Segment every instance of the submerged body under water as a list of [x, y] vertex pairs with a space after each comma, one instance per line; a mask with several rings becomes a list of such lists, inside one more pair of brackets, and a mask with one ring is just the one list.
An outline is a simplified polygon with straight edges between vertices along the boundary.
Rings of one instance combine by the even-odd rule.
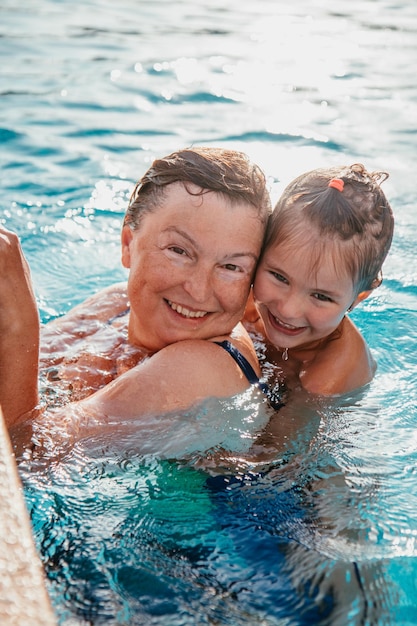
[[226, 624], [231, 625], [268, 624], [361, 624], [414, 623], [417, 563], [410, 555], [409, 537], [401, 536], [401, 523], [386, 506], [387, 496], [382, 477], [390, 472], [385, 459], [370, 449], [378, 429], [376, 418], [372, 427], [368, 418], [375, 409], [362, 399], [355, 406], [304, 410], [290, 407], [271, 419], [282, 419], [284, 430], [291, 421], [292, 437], [280, 451], [269, 441], [268, 460], [256, 460], [250, 449], [272, 415], [250, 391], [241, 397], [224, 401], [209, 401], [187, 414], [168, 418], [163, 434], [150, 420], [146, 433], [134, 424], [122, 425], [105, 435], [86, 438], [57, 459], [29, 457], [19, 463], [35, 534], [49, 581], [49, 589], [61, 623], [166, 624]]
[[[4, 0], [0, 7], [0, 46], [4, 60], [0, 69], [0, 166], [3, 171], [0, 222], [20, 235], [31, 269], [43, 324], [54, 319], [102, 287], [127, 278], [120, 264], [120, 227], [131, 189], [153, 158], [191, 144], [219, 145], [245, 151], [267, 171], [274, 200], [291, 178], [314, 167], [362, 161], [370, 170], [389, 170], [390, 177], [383, 187], [396, 215], [396, 232], [380, 289], [350, 314], [368, 341], [379, 366], [374, 380], [361, 394], [326, 404], [293, 403], [272, 417], [256, 393], [222, 402], [208, 401], [185, 415], [171, 415], [163, 431], [157, 423], [112, 426], [101, 438], [90, 437], [54, 457], [24, 456], [19, 467], [49, 590], [60, 624], [231, 625], [417, 625], [417, 386], [417, 323], [415, 175], [417, 8], [415, 1], [353, 0], [349, 4], [304, 0], [291, 4], [267, 0], [155, 2], [92, 0], [84, 2], [61, 0]], [[52, 364], [47, 381], [42, 380], [45, 403], [65, 403], [68, 388], [58, 387]], [[273, 418], [281, 440], [256, 439]], [[98, 371], [108, 367], [105, 353], [97, 355]]]

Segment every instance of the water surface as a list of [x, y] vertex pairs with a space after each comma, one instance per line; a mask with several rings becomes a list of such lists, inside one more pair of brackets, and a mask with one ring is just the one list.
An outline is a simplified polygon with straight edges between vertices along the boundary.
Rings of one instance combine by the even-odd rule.
[[[207, 431], [200, 447], [187, 446], [186, 435], [173, 456], [138, 452], [138, 441], [127, 433], [117, 449], [110, 439], [72, 450], [63, 463], [31, 472], [21, 466], [38, 546], [45, 564], [50, 593], [62, 624], [332, 624], [417, 624], [416, 425], [417, 323], [415, 173], [417, 113], [417, 6], [414, 1], [357, 0], [347, 3], [313, 0], [289, 4], [271, 0], [148, 2], [138, 0], [69, 2], [65, 0], [3, 0], [0, 9], [0, 163], [2, 174], [1, 223], [18, 232], [30, 263], [43, 322], [56, 317], [97, 289], [126, 277], [119, 258], [120, 224], [131, 189], [154, 157], [191, 144], [218, 145], [245, 150], [266, 169], [274, 199], [293, 176], [318, 166], [358, 162], [391, 172], [384, 187], [396, 215], [396, 232], [381, 288], [352, 314], [378, 360], [377, 376], [363, 395], [305, 416], [304, 426], [285, 451], [266, 466], [247, 466], [240, 460], [219, 474], [201, 466], [198, 460], [219, 449]], [[231, 444], [242, 443], [240, 426], [235, 428]], [[242, 410], [231, 403], [230, 412]]]

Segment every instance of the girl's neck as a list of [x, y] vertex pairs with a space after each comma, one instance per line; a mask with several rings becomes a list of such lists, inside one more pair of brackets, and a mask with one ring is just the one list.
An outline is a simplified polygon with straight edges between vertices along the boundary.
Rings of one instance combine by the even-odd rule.
[[304, 362], [312, 359], [332, 341], [340, 338], [342, 332], [342, 328], [343, 320], [336, 329], [326, 337], [297, 346], [293, 348], [283, 348], [275, 345], [275, 351], [281, 357], [276, 358], [276, 360], [281, 359], [284, 363], [288, 361], [294, 361]]

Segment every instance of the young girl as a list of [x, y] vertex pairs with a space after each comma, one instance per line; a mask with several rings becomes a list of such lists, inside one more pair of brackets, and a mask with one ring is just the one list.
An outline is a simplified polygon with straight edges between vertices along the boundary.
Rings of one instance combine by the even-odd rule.
[[342, 394], [363, 386], [372, 379], [376, 366], [362, 335], [346, 314], [382, 283], [381, 267], [390, 247], [393, 234], [393, 217], [391, 208], [379, 185], [389, 176], [382, 172], [368, 173], [363, 165], [357, 164], [348, 167], [335, 167], [314, 170], [300, 176], [288, 185], [276, 206], [269, 223], [263, 254], [257, 271], [253, 292], [256, 308], [248, 307], [246, 317], [269, 340], [268, 360], [281, 365], [286, 386], [289, 390], [300, 384], [309, 392], [324, 395]]

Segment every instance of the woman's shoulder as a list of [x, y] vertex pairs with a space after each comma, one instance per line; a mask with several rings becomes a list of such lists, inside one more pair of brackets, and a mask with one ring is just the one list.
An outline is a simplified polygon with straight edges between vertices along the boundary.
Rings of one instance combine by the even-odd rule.
[[247, 360], [259, 376], [259, 367], [255, 352], [249, 338], [243, 329], [237, 329], [231, 335], [213, 338], [212, 340], [198, 339], [189, 339], [170, 344], [155, 354], [148, 360], [147, 367], [151, 367], [156, 372], [164, 372], [164, 386], [170, 386], [177, 393], [183, 393], [186, 397], [190, 394], [202, 397], [228, 397], [245, 390], [249, 384], [247, 377], [230, 353], [220, 343], [227, 341]]
[[83, 320], [89, 320], [93, 319], [102, 322], [107, 321], [113, 317], [118, 315], [128, 308], [127, 283], [116, 283], [102, 289], [75, 306], [63, 315], [48, 323], [47, 326], [60, 325], [66, 322], [76, 321], [82, 323]]
[[201, 339], [188, 339], [170, 344], [147, 358], [92, 396], [87, 401], [88, 405], [106, 414], [127, 418], [142, 415], [159, 414], [176, 410], [182, 410], [192, 406], [207, 398], [228, 398], [248, 389], [249, 382], [237, 364], [227, 351], [213, 341]]
[[65, 316], [83, 316], [89, 318], [94, 318], [100, 321], [107, 321], [113, 317], [121, 313], [128, 308], [127, 284], [125, 281], [107, 286], [91, 296], [68, 312]]
[[41, 329], [41, 359], [50, 359], [52, 354], [56, 358], [65, 354], [71, 346], [74, 347], [79, 342], [93, 336], [103, 328], [109, 326], [115, 319], [119, 320], [123, 314], [128, 312], [129, 306], [125, 283], [117, 283], [101, 290], [73, 308], [63, 315], [43, 325]]

